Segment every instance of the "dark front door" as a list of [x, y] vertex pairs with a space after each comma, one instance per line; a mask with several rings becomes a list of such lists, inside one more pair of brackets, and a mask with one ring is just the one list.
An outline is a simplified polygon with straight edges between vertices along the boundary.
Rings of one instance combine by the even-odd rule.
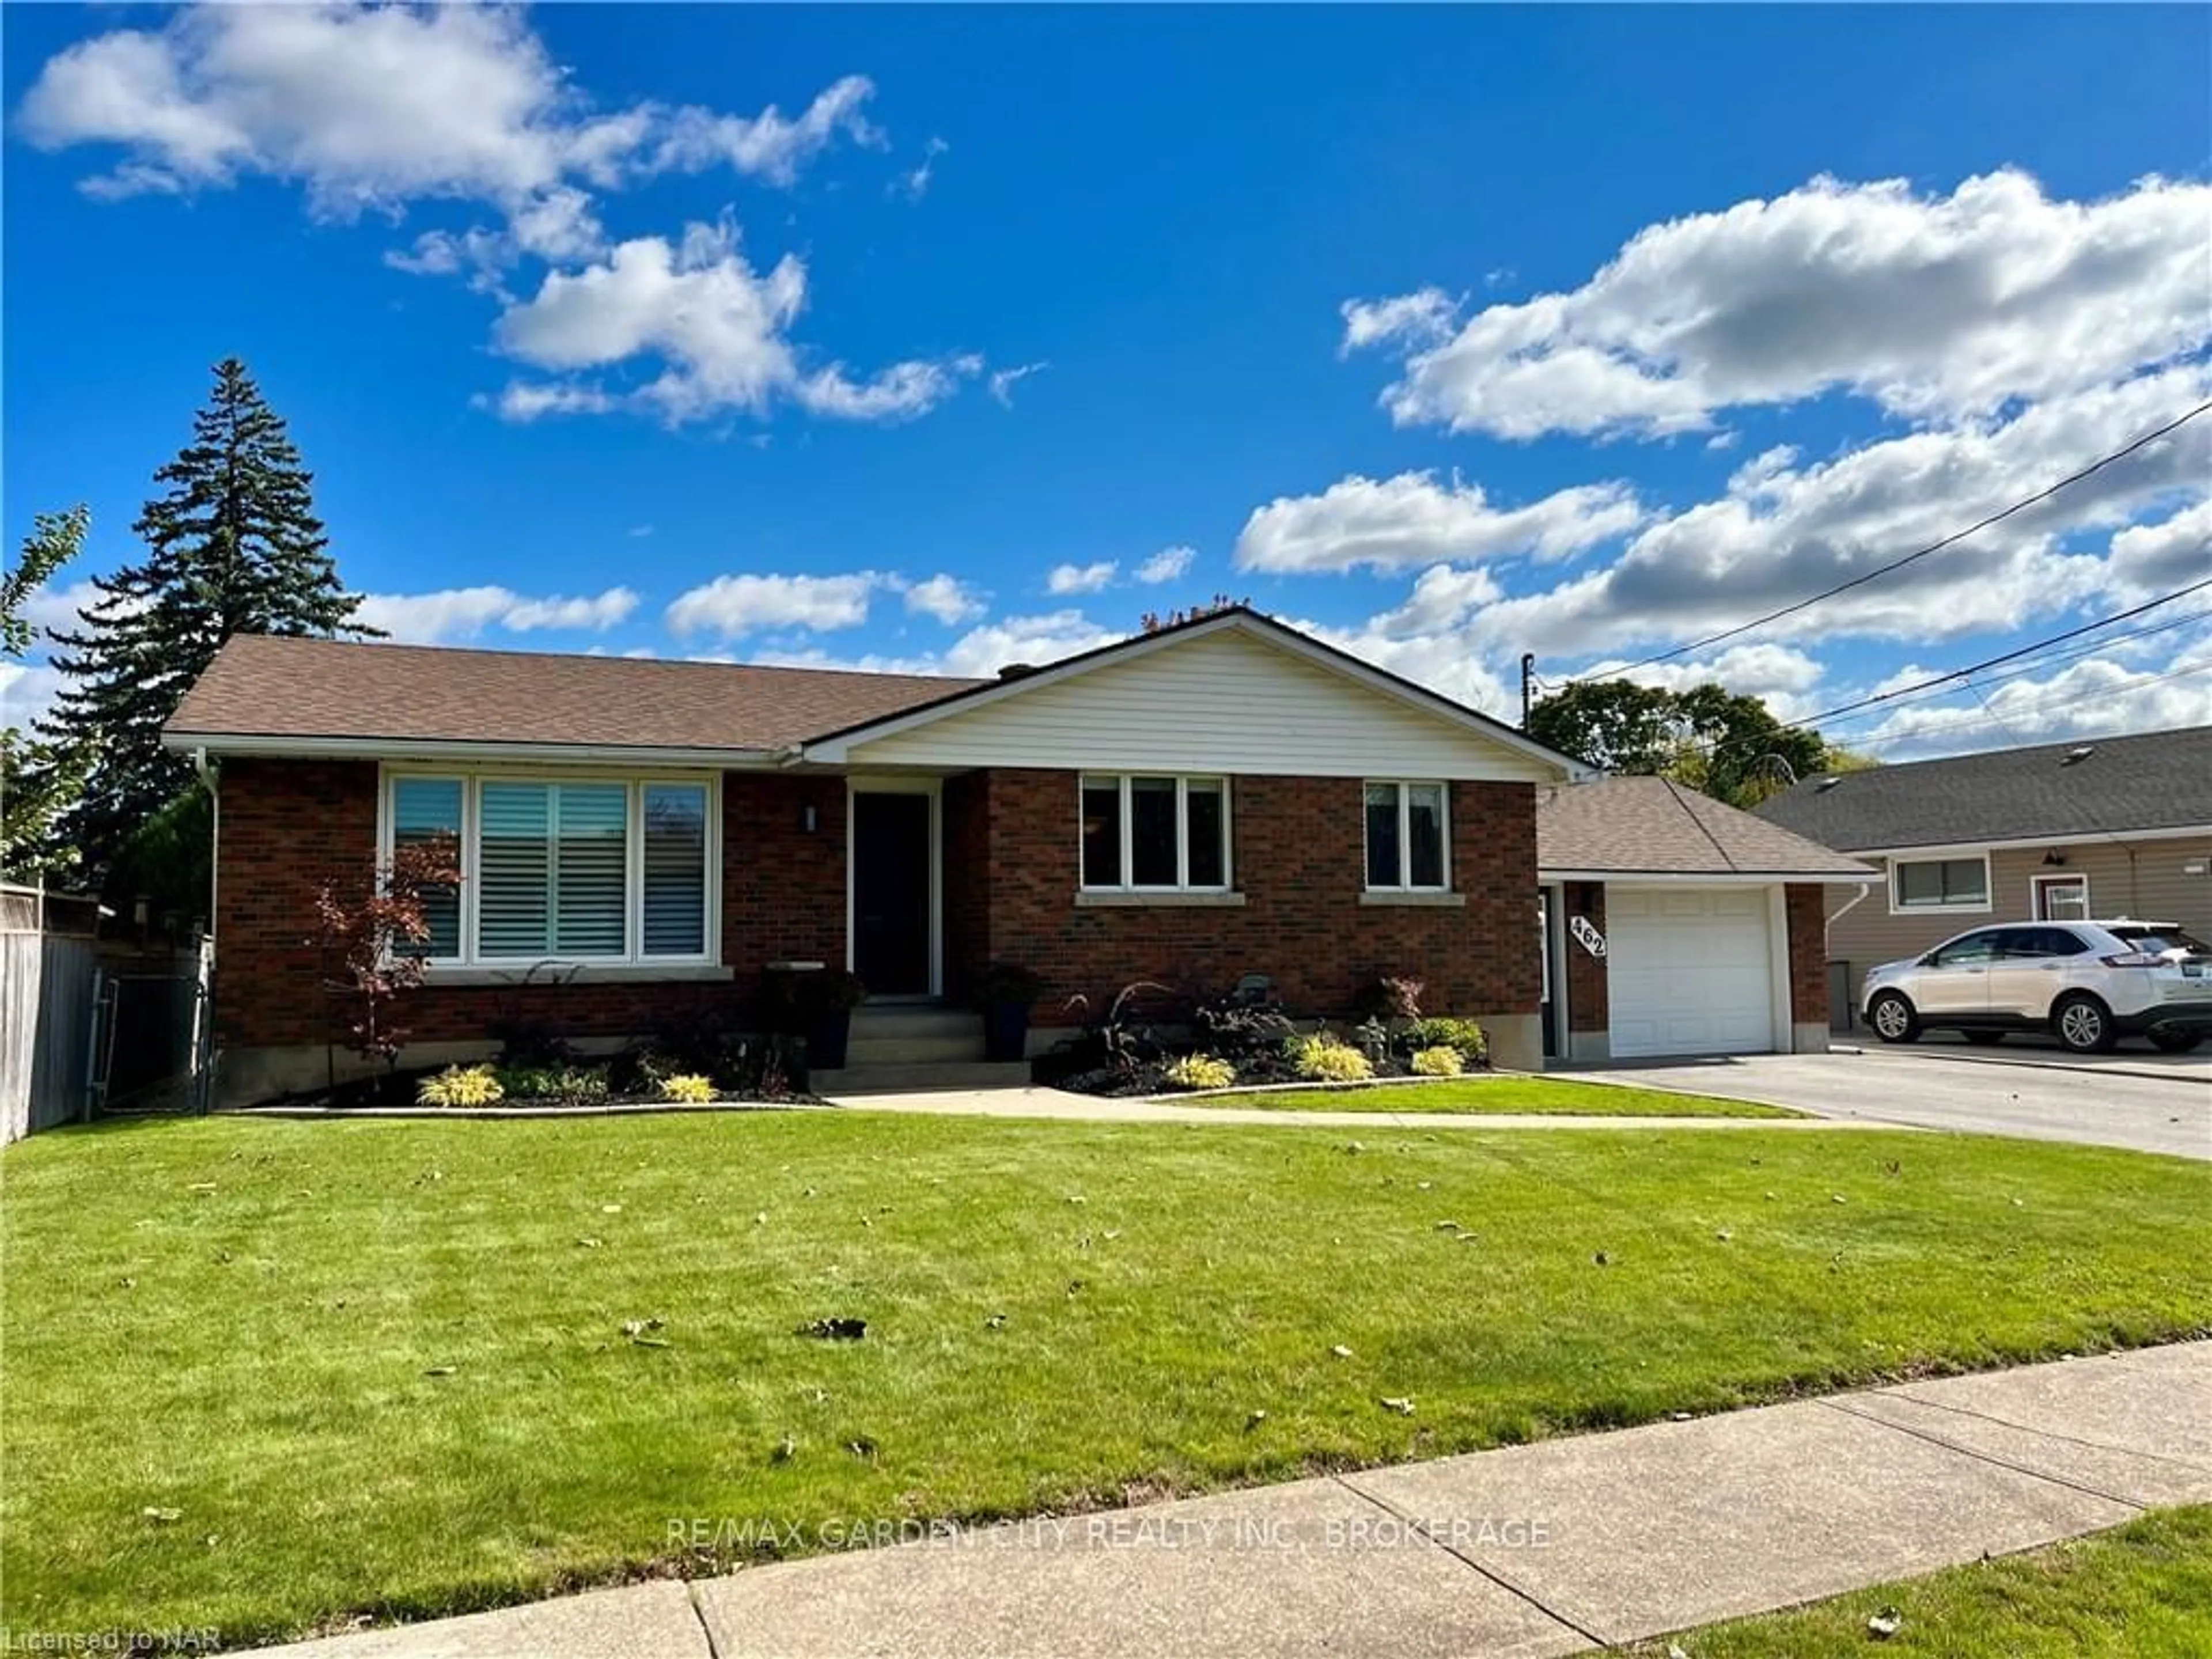
[[853, 801], [854, 969], [871, 996], [926, 996], [931, 992], [931, 798], [924, 793], [859, 792]]

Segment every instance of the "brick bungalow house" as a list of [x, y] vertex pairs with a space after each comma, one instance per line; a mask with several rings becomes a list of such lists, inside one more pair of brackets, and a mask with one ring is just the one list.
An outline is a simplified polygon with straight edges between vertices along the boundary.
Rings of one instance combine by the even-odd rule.
[[[1431, 1010], [1481, 1019], [1504, 1066], [1542, 1065], [1558, 921], [1539, 926], [1538, 794], [1588, 770], [1480, 714], [1238, 607], [1033, 671], [1012, 666], [991, 681], [244, 636], [229, 641], [179, 707], [163, 740], [201, 765], [217, 799], [215, 1001], [221, 1101], [243, 1103], [320, 1081], [328, 1035], [307, 900], [325, 874], [370, 866], [401, 842], [449, 833], [463, 849], [460, 890], [435, 915], [427, 982], [409, 999], [410, 1064], [484, 1054], [493, 1020], [529, 998], [575, 1039], [616, 1043], [685, 1010], [741, 1008], [771, 963], [805, 961], [850, 966], [871, 994], [854, 1035], [855, 1069], [872, 1051], [939, 1060], [944, 1081], [977, 1079], [963, 994], [988, 963], [1018, 962], [1045, 977], [1032, 1045], [1050, 1043], [1067, 998], [1165, 974], [1223, 988], [1259, 972], [1300, 1012], [1335, 1014], [1376, 974], [1420, 976]], [[1761, 949], [1762, 972], [1804, 957], [1818, 977], [1820, 935], [1796, 927]], [[1790, 1047], [1788, 1011], [1753, 1034], [1755, 1047]], [[562, 963], [562, 983], [517, 989], [535, 963]]]

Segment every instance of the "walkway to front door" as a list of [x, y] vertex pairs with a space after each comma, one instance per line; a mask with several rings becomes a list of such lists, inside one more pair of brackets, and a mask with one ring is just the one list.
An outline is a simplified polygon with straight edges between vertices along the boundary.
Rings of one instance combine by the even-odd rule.
[[933, 822], [936, 798], [928, 793], [858, 790], [852, 796], [852, 877], [853, 968], [872, 997], [927, 997], [933, 993]]

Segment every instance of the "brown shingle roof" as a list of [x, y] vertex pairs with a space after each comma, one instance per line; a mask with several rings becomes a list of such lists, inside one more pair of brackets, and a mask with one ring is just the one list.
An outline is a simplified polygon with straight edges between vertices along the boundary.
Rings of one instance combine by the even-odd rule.
[[1586, 784], [1547, 787], [1539, 791], [1537, 816], [1538, 866], [1546, 871], [1666, 874], [1729, 875], [1876, 876], [1866, 865], [1662, 777], [1623, 776]]
[[701, 750], [768, 750], [927, 703], [981, 683], [948, 678], [241, 635], [230, 639], [181, 702], [165, 729], [173, 735], [565, 745]]

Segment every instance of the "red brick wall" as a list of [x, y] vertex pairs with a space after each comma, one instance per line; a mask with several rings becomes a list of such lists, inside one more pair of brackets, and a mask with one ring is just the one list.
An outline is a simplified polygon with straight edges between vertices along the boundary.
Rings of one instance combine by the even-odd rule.
[[218, 787], [213, 997], [217, 1041], [230, 1046], [322, 1042], [326, 1029], [319, 954], [312, 945], [312, 893], [326, 876], [372, 864], [374, 857], [379, 768], [373, 763], [232, 759], [222, 763]]
[[[621, 1036], [641, 1033], [672, 1016], [710, 1008], [736, 1014], [757, 989], [760, 967], [772, 959], [820, 959], [842, 967], [845, 955], [845, 782], [841, 775], [727, 774], [724, 778], [722, 963], [736, 970], [732, 982], [641, 981], [529, 988], [425, 985], [406, 994], [398, 1020], [421, 1042], [481, 1039], [504, 1012], [550, 1018], [567, 1036]], [[311, 894], [328, 874], [369, 867], [375, 860], [378, 769], [374, 763], [232, 759], [220, 773], [214, 1000], [219, 1042], [235, 1048], [323, 1043], [331, 1030], [312, 933]], [[816, 808], [816, 831], [804, 830], [804, 808]]]
[[956, 1002], [963, 1000], [974, 975], [991, 959], [990, 888], [994, 877], [990, 811], [990, 772], [975, 771], [946, 779], [942, 789], [942, 853], [943, 951], [946, 996]]
[[1830, 1018], [1826, 963], [1825, 894], [1821, 885], [1798, 883], [1785, 887], [1785, 898], [1793, 1024], [1826, 1025]]
[[1048, 980], [1041, 1018], [1073, 993], [1103, 997], [1133, 979], [1159, 978], [1224, 991], [1246, 972], [1269, 975], [1286, 1003], [1304, 1013], [1343, 1013], [1363, 983], [1381, 974], [1410, 974], [1425, 981], [1425, 1006], [1434, 1012], [1537, 1012], [1540, 1002], [1540, 959], [1535, 932], [1534, 791], [1528, 785], [1463, 782], [1451, 786], [1452, 881], [1465, 907], [1364, 907], [1362, 781], [1242, 775], [1231, 781], [1232, 875], [1243, 907], [1078, 907], [1079, 866], [1075, 773], [1000, 769], [977, 788], [948, 793], [947, 842], [972, 860], [976, 843], [986, 845], [990, 878], [986, 926], [961, 923], [962, 957], [951, 950], [956, 931], [948, 915], [948, 961], [969, 971], [983, 957], [1020, 962]]
[[1564, 946], [1567, 986], [1569, 1030], [1579, 1032], [1607, 1032], [1609, 1029], [1609, 994], [1607, 962], [1594, 956], [1572, 937], [1571, 921], [1577, 915], [1587, 918], [1603, 937], [1606, 931], [1605, 888], [1601, 883], [1565, 883], [1565, 908], [1568, 923]]

